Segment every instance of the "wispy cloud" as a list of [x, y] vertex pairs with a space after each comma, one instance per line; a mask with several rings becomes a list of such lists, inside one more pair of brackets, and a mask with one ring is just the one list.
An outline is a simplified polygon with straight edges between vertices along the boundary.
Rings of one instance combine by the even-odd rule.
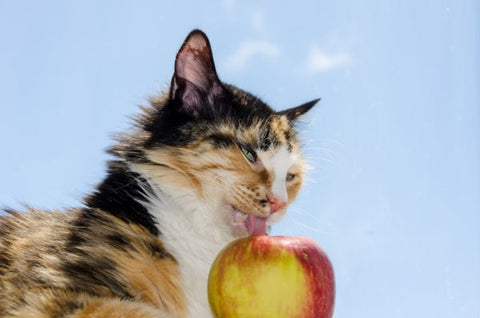
[[352, 57], [347, 53], [342, 52], [338, 53], [328, 53], [322, 48], [318, 46], [314, 46], [310, 50], [306, 66], [307, 72], [311, 73], [311, 74], [330, 71], [336, 69], [344, 68], [352, 64]]
[[242, 43], [236, 52], [235, 52], [227, 59], [226, 63], [226, 67], [232, 70], [240, 70], [244, 68], [253, 57], [262, 56], [270, 58], [275, 58], [280, 54], [280, 50], [278, 46], [270, 42], [264, 41], [247, 41]]

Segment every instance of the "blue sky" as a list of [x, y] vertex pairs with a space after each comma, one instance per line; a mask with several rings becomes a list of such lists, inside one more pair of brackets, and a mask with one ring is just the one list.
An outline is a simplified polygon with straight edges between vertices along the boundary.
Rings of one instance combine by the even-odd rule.
[[204, 3], [186, 0], [180, 3], [152, 1], [0, 1], [0, 146], [0, 205], [19, 207], [24, 203], [43, 208], [75, 206], [104, 175], [106, 155], [103, 151], [111, 144], [111, 135], [130, 126], [128, 117], [138, 112], [136, 107], [167, 86], [172, 74], [175, 54], [187, 33], [194, 28], [202, 28], [211, 39], [218, 71], [222, 79], [256, 94], [277, 109], [288, 108], [317, 97], [323, 100], [301, 125], [306, 155], [313, 167], [306, 186], [284, 221], [275, 228], [275, 234], [304, 235], [312, 237], [327, 251], [334, 265], [337, 281], [336, 317], [480, 317], [480, 99], [480, 4], [475, 1], [296, 1], [292, 2], [223, 0]]

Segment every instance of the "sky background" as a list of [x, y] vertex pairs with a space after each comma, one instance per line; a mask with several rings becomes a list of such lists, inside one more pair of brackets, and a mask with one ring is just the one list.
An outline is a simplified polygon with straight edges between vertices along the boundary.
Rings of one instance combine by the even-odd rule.
[[275, 227], [274, 234], [305, 235], [314, 238], [329, 254], [336, 272], [337, 292], [335, 318], [432, 317], [480, 318], [480, 69], [480, 3], [472, 0], [458, 1], [250, 1], [228, 0], [203, 2], [197, 1], [0, 1], [0, 205], [20, 208], [23, 202], [42, 209], [75, 206], [104, 177], [106, 155], [104, 151], [111, 143], [111, 135], [129, 127], [129, 119], [148, 98], [166, 88], [172, 76], [175, 55], [186, 35], [193, 28], [202, 28], [210, 37], [218, 72], [221, 79], [254, 93], [276, 109], [291, 107], [318, 97], [323, 99], [301, 124], [305, 154], [313, 166], [303, 191], [282, 223]]

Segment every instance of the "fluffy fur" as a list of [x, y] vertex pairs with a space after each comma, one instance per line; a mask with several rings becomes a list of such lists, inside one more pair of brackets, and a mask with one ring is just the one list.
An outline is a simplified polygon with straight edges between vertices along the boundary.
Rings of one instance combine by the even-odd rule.
[[186, 39], [175, 59], [175, 71], [169, 91], [152, 100], [151, 105], [138, 117], [135, 129], [119, 137], [118, 143], [109, 151], [117, 158], [109, 163], [107, 176], [94, 192], [85, 199], [85, 207], [62, 212], [29, 210], [24, 213], [7, 210], [8, 216], [0, 217], [0, 317], [211, 317], [206, 292], [208, 271], [213, 260], [222, 247], [234, 239], [260, 231], [283, 216], [289, 203], [295, 198], [301, 186], [304, 166], [294, 128], [295, 120], [315, 104], [317, 100], [277, 113], [256, 97], [218, 80], [208, 39], [201, 31], [194, 30]]

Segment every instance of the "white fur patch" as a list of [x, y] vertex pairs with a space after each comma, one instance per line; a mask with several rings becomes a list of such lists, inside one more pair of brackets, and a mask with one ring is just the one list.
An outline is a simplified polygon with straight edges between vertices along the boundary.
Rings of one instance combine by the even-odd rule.
[[288, 202], [288, 196], [286, 186], [286, 177], [288, 170], [296, 160], [296, 156], [287, 150], [286, 146], [282, 146], [275, 151], [259, 151], [257, 154], [261, 160], [264, 166], [274, 177], [272, 187], [272, 194], [284, 202]]
[[177, 259], [182, 277], [184, 290], [187, 302], [189, 317], [213, 317], [208, 302], [207, 284], [209, 271], [215, 258], [223, 247], [235, 239], [229, 223], [225, 221], [226, 213], [225, 208], [221, 203], [214, 200], [222, 196], [212, 194], [212, 202], [206, 202], [198, 197], [192, 188], [169, 188], [167, 184], [160, 187], [160, 181], [136, 167], [135, 171], [146, 177], [152, 184], [153, 193], [143, 202], [151, 214], [157, 219], [161, 239], [166, 249]]

